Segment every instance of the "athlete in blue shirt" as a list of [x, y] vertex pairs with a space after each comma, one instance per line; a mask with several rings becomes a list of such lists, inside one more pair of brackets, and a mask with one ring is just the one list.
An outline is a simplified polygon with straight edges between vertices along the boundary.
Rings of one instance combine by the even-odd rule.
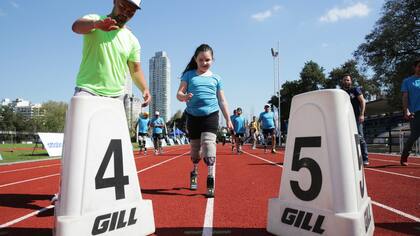
[[[235, 145], [235, 132], [233, 128], [232, 130], [230, 130], [231, 147], [232, 153], [234, 153]], [[237, 115], [237, 110], [235, 110], [237, 109], [233, 110], [233, 114], [230, 116], [230, 120], [232, 123], [233, 125], [233, 121], [234, 119]]]
[[144, 150], [144, 155], [148, 154], [147, 153], [146, 143], [146, 139], [148, 135], [149, 126], [150, 120], [148, 117], [149, 116], [148, 112], [143, 112], [143, 113], [139, 115], [138, 122], [137, 120], [136, 127], [138, 136], [139, 150], [140, 155], [143, 148]]
[[238, 154], [242, 153], [242, 149], [244, 136], [246, 130], [245, 125], [245, 120], [243, 116], [241, 116], [242, 112], [242, 110], [241, 108], [237, 108], [236, 110], [237, 114], [232, 120], [233, 125], [235, 134], [235, 140], [237, 152]]
[[213, 73], [209, 70], [213, 61], [213, 50], [209, 45], [203, 44], [196, 49], [194, 54], [182, 75], [180, 85], [177, 94], [177, 99], [187, 104], [186, 112], [187, 116], [187, 127], [189, 134], [191, 150], [191, 158], [194, 167], [190, 175], [190, 189], [197, 190], [198, 170], [198, 164], [201, 159], [200, 154], [200, 150], [208, 167], [207, 188], [207, 196], [214, 197], [214, 165], [216, 157], [216, 135], [218, 128], [219, 107], [220, 108], [226, 121], [227, 128], [232, 130], [232, 124], [228, 115], [228, 106], [224, 94], [222, 86], [221, 77]]
[[402, 153], [400, 162], [402, 166], [407, 166], [408, 157], [414, 143], [418, 139], [420, 135], [420, 59], [415, 61], [414, 66], [414, 75], [411, 76], [405, 79], [404, 80], [401, 86], [403, 109], [404, 118], [410, 121], [410, 126], [411, 130], [410, 135], [408, 139], [404, 145], [404, 148]]
[[150, 125], [152, 127], [153, 131], [153, 139], [155, 151], [155, 155], [159, 155], [158, 154], [163, 152], [162, 145], [162, 139], [164, 139], [163, 132], [163, 130], [165, 126], [165, 122], [160, 116], [159, 110], [155, 112], [155, 117], [151, 120]]
[[275, 148], [276, 142], [275, 131], [276, 127], [275, 122], [274, 113], [270, 111], [271, 108], [269, 104], [264, 105], [264, 112], [260, 113], [258, 122], [260, 123], [263, 133], [265, 142], [264, 143], [264, 152], [266, 152], [267, 146], [267, 141], [269, 137], [270, 136], [271, 136], [272, 144], [271, 151], [273, 154], [277, 153]]

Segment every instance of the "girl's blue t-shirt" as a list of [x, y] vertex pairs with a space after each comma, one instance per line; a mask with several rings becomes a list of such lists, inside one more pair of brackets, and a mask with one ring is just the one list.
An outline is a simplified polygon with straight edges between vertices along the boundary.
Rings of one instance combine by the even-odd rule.
[[146, 133], [148, 132], [149, 120], [150, 122], [149, 118], [139, 118], [138, 121], [138, 132], [141, 133]]
[[217, 92], [222, 89], [221, 77], [215, 74], [209, 76], [205, 76], [197, 75], [196, 70], [189, 70], [181, 77], [181, 81], [185, 81], [187, 84], [187, 89], [186, 93], [192, 93], [193, 97], [186, 103], [187, 107], [186, 112], [191, 115], [196, 116], [206, 116], [219, 110], [218, 98], [217, 97]]
[[275, 128], [274, 117], [274, 113], [270, 111], [271, 112], [262, 112], [259, 117], [260, 121], [261, 119], [261, 124], [263, 129], [271, 129]]

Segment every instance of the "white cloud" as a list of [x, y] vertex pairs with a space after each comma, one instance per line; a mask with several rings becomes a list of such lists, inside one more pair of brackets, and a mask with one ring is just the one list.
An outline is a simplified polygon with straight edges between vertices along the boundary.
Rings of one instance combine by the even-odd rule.
[[19, 8], [19, 4], [13, 1], [10, 1], [10, 3], [13, 7], [18, 8]]
[[355, 17], [363, 17], [368, 15], [370, 11], [369, 7], [365, 4], [359, 2], [351, 6], [349, 6], [345, 8], [339, 8], [335, 7], [335, 8], [329, 10], [325, 15], [321, 16], [319, 20], [322, 22], [330, 23], [335, 22], [339, 20], [345, 19], [349, 19]]
[[280, 11], [278, 10], [282, 9], [282, 6], [278, 5], [276, 5], [271, 8], [271, 9], [265, 11], [259, 12], [256, 13], [251, 16], [251, 18], [259, 22], [260, 22], [264, 21], [273, 16], [275, 12]]

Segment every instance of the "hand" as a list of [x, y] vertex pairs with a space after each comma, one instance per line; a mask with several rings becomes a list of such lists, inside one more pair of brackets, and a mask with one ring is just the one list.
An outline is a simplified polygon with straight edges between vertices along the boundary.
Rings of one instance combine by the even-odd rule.
[[143, 98], [144, 102], [142, 103], [142, 107], [146, 107], [150, 102], [151, 100], [150, 91], [147, 89], [146, 88], [143, 92]]
[[191, 93], [187, 93], [189, 94], [184, 94], [182, 98], [183, 101], [186, 102], [190, 100], [193, 96], [193, 94]]
[[234, 130], [232, 122], [231, 123], [230, 118], [227, 122], [227, 128], [231, 131], [233, 131]]
[[365, 118], [364, 115], [360, 115], [358, 119], [359, 121], [359, 123], [363, 123]]
[[404, 119], [406, 120], [410, 120], [414, 119], [414, 113], [412, 113], [407, 110], [407, 111], [404, 112]]
[[108, 17], [102, 20], [95, 21], [93, 25], [94, 25], [94, 29], [99, 29], [103, 31], [110, 31], [119, 29], [120, 27], [116, 25], [117, 23], [118, 22], [110, 17]]

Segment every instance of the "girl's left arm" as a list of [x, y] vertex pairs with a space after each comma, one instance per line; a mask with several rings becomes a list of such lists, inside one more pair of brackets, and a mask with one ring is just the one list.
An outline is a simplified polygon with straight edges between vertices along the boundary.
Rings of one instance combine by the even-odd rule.
[[229, 113], [228, 104], [225, 98], [224, 93], [223, 91], [219, 89], [217, 93], [218, 100], [219, 106], [221, 110], [226, 121], [226, 124], [229, 129], [233, 129], [233, 126], [229, 117]]

